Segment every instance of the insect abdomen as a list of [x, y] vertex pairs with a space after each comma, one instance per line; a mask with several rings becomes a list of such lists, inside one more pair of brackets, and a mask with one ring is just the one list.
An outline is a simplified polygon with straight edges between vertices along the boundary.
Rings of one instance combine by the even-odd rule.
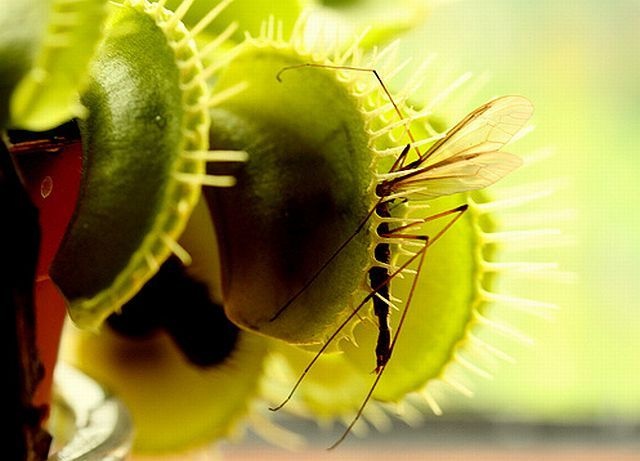
[[[376, 347], [376, 372], [386, 364], [390, 357], [391, 331], [389, 323], [389, 306], [388, 301], [390, 297], [389, 292], [389, 272], [386, 267], [374, 266], [369, 271], [369, 278], [372, 290], [376, 291], [376, 295], [373, 296], [373, 305], [374, 313], [378, 320], [378, 324], [379, 330]], [[381, 243], [375, 246], [374, 255], [376, 260], [386, 266], [391, 262], [391, 250], [388, 243]], [[376, 208], [377, 215], [384, 218], [391, 216], [386, 202], [380, 204]], [[381, 237], [385, 235], [389, 232], [389, 227], [388, 223], [384, 222], [377, 227], [376, 233]]]

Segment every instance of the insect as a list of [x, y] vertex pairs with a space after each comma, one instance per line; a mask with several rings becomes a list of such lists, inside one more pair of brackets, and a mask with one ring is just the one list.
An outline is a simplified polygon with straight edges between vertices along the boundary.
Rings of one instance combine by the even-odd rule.
[[[342, 435], [329, 449], [336, 447], [343, 441], [359, 418], [370, 399], [391, 357], [412, 299], [428, 248], [444, 235], [469, 207], [464, 204], [453, 209], [412, 221], [394, 228], [384, 218], [392, 218], [392, 208], [399, 203], [411, 201], [428, 201], [442, 196], [481, 189], [494, 183], [522, 164], [520, 157], [500, 151], [527, 123], [533, 112], [533, 106], [526, 98], [519, 96], [506, 96], [495, 99], [473, 110], [423, 153], [419, 149], [407, 121], [376, 70], [367, 68], [306, 63], [282, 68], [276, 77], [280, 82], [283, 73], [289, 70], [312, 67], [373, 73], [405, 127], [409, 141], [386, 174], [382, 175], [376, 187], [377, 201], [351, 236], [345, 240], [294, 296], [277, 311], [272, 320], [276, 319], [299, 296], [312, 285], [319, 275], [365, 226], [375, 213], [382, 220], [375, 231], [382, 241], [375, 248], [375, 259], [381, 265], [370, 268], [368, 275], [371, 290], [346, 319], [327, 340], [304, 370], [284, 401], [271, 409], [275, 411], [283, 407], [291, 398], [309, 371], [344, 327], [356, 317], [370, 300], [378, 323], [378, 335], [375, 349], [376, 363], [374, 371], [376, 377], [355, 416]], [[392, 335], [389, 320], [391, 300], [390, 281], [411, 265], [416, 265], [416, 272], [398, 324], [396, 334]], [[394, 270], [389, 269], [392, 257], [389, 239], [401, 239], [418, 243], [422, 247]], [[419, 225], [448, 217], [448, 221], [435, 236], [420, 234]], [[408, 162], [409, 151], [413, 148], [417, 158]]]

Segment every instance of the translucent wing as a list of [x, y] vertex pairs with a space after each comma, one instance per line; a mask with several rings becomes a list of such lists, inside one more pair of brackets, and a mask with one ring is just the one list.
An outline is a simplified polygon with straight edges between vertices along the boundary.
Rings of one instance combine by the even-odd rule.
[[518, 157], [498, 151], [518, 133], [529, 120], [533, 112], [533, 106], [526, 98], [518, 96], [505, 96], [494, 100], [474, 110], [448, 132], [446, 136], [431, 147], [421, 158], [409, 165], [392, 180], [392, 189], [396, 192], [418, 191], [429, 198], [483, 188], [497, 181], [521, 164]]
[[482, 189], [496, 182], [522, 164], [522, 159], [512, 154], [501, 152], [487, 152], [470, 159], [462, 159], [436, 167], [430, 167], [402, 182], [402, 189], [409, 193], [414, 193], [425, 199], [429, 199], [460, 192]]
[[489, 102], [473, 111], [449, 131], [445, 137], [431, 147], [419, 162], [420, 168], [438, 164], [444, 161], [450, 162], [457, 157], [496, 151], [503, 147], [529, 120], [533, 112], [533, 107], [530, 101], [520, 96], [505, 96]]

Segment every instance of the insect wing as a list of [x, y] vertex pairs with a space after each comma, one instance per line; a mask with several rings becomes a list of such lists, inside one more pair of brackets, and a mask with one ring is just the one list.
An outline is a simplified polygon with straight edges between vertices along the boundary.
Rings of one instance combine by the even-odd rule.
[[460, 159], [452, 163], [446, 163], [441, 166], [429, 168], [403, 181], [403, 187], [409, 191], [413, 188], [414, 194], [424, 199], [432, 199], [441, 196], [481, 189], [493, 184], [521, 165], [522, 161], [518, 156], [503, 152], [494, 151], [479, 155], [472, 158]]
[[460, 157], [465, 157], [497, 151], [510, 141], [515, 134], [521, 130], [530, 118], [533, 112], [533, 106], [529, 100], [520, 96], [505, 96], [494, 100], [478, 108], [472, 112], [450, 130], [445, 137], [431, 147], [420, 162], [420, 167], [426, 168], [445, 162], [449, 163]]
[[519, 96], [506, 96], [494, 100], [474, 110], [448, 132], [445, 137], [432, 146], [423, 156], [395, 179], [393, 188], [396, 192], [403, 191], [420, 191], [420, 195], [429, 198], [483, 188], [493, 183], [520, 165], [520, 160], [514, 155], [497, 152], [523, 128], [533, 114], [533, 106], [526, 98]]

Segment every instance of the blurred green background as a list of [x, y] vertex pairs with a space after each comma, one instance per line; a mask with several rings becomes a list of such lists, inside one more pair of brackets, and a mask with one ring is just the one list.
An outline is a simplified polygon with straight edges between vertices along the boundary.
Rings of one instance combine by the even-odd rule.
[[495, 95], [515, 93], [526, 95], [536, 104], [535, 132], [517, 144], [520, 152], [537, 147], [553, 147], [556, 155], [536, 167], [534, 180], [561, 179], [567, 184], [548, 202], [549, 210], [569, 210], [575, 218], [560, 223], [562, 245], [538, 253], [545, 260], [558, 260], [562, 270], [576, 273], [575, 282], [531, 284], [525, 296], [560, 304], [554, 321], [525, 318], [520, 329], [536, 340], [533, 347], [510, 346], [507, 351], [517, 359], [517, 364], [499, 367], [493, 381], [475, 380], [476, 399], [459, 399], [453, 405], [462, 410], [482, 410], [489, 413], [510, 414], [558, 422], [584, 420], [639, 422], [640, 418], [640, 216], [636, 201], [640, 196], [638, 177], [640, 146], [640, 2], [636, 0], [600, 1], [555, 1], [471, 0], [447, 2], [438, 6], [421, 29], [409, 34], [407, 55], [420, 56], [426, 51], [438, 53], [438, 62], [479, 73], [488, 72], [490, 79], [474, 99], [477, 104]]

